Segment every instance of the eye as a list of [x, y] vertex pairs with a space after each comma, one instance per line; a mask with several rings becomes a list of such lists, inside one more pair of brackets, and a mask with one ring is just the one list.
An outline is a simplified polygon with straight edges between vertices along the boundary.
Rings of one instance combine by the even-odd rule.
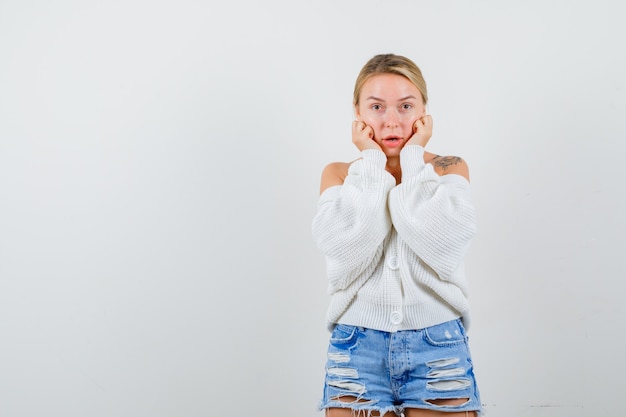
[[382, 106], [379, 104], [374, 104], [371, 106], [372, 110], [378, 111], [382, 109]]
[[412, 109], [413, 107], [413, 105], [409, 103], [405, 103], [401, 105], [402, 110], [403, 110], [407, 111]]

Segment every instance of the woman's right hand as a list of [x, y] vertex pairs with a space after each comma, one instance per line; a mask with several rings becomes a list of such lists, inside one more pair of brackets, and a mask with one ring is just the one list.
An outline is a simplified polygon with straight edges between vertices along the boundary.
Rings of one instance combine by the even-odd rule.
[[374, 137], [374, 133], [373, 129], [364, 122], [358, 120], [354, 120], [352, 127], [352, 140], [356, 147], [361, 151], [368, 149], [373, 149], [382, 150], [382, 148], [375, 142]]

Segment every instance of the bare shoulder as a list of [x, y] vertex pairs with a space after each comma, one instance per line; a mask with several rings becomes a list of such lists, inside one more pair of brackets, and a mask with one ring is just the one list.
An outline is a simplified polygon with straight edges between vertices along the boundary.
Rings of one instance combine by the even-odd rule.
[[326, 189], [336, 185], [342, 185], [348, 173], [349, 168], [352, 162], [332, 162], [325, 166], [323, 170], [322, 175], [320, 189], [320, 194], [324, 192]]
[[441, 176], [452, 174], [461, 175], [469, 181], [469, 168], [467, 162], [462, 158], [458, 156], [442, 156], [426, 152], [425, 151], [424, 159], [426, 163], [432, 164], [436, 173]]

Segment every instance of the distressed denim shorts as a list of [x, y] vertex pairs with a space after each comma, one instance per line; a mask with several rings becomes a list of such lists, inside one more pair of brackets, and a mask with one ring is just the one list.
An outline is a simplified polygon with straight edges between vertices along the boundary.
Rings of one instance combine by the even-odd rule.
[[[323, 399], [320, 403], [320, 410], [328, 408], [349, 408], [354, 410], [377, 411], [382, 415], [391, 410], [401, 416], [404, 409], [415, 408], [450, 412], [481, 411], [481, 405], [464, 327], [458, 319], [422, 329], [402, 331], [392, 333], [341, 324], [335, 326], [329, 343]], [[439, 399], [468, 399], [460, 405], [437, 405]]]

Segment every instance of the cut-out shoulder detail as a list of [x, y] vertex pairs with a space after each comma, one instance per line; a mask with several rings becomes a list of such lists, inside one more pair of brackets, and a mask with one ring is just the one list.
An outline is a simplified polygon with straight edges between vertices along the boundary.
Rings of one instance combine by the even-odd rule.
[[[466, 162], [460, 157], [456, 156], [443, 156], [425, 152], [424, 157], [424, 162], [433, 166], [434, 170], [439, 176], [443, 176], [451, 174], [459, 175], [463, 177], [469, 182], [469, 169]], [[323, 169], [320, 188], [320, 195], [327, 189], [334, 186], [343, 184], [348, 173], [349, 168], [352, 164], [360, 159], [360, 158], [350, 162], [331, 162]]]
[[320, 188], [320, 195], [328, 188], [337, 185], [342, 185], [348, 173], [348, 170], [352, 162], [348, 163], [344, 162], [334, 162], [328, 164], [324, 169], [322, 173], [321, 183]]

